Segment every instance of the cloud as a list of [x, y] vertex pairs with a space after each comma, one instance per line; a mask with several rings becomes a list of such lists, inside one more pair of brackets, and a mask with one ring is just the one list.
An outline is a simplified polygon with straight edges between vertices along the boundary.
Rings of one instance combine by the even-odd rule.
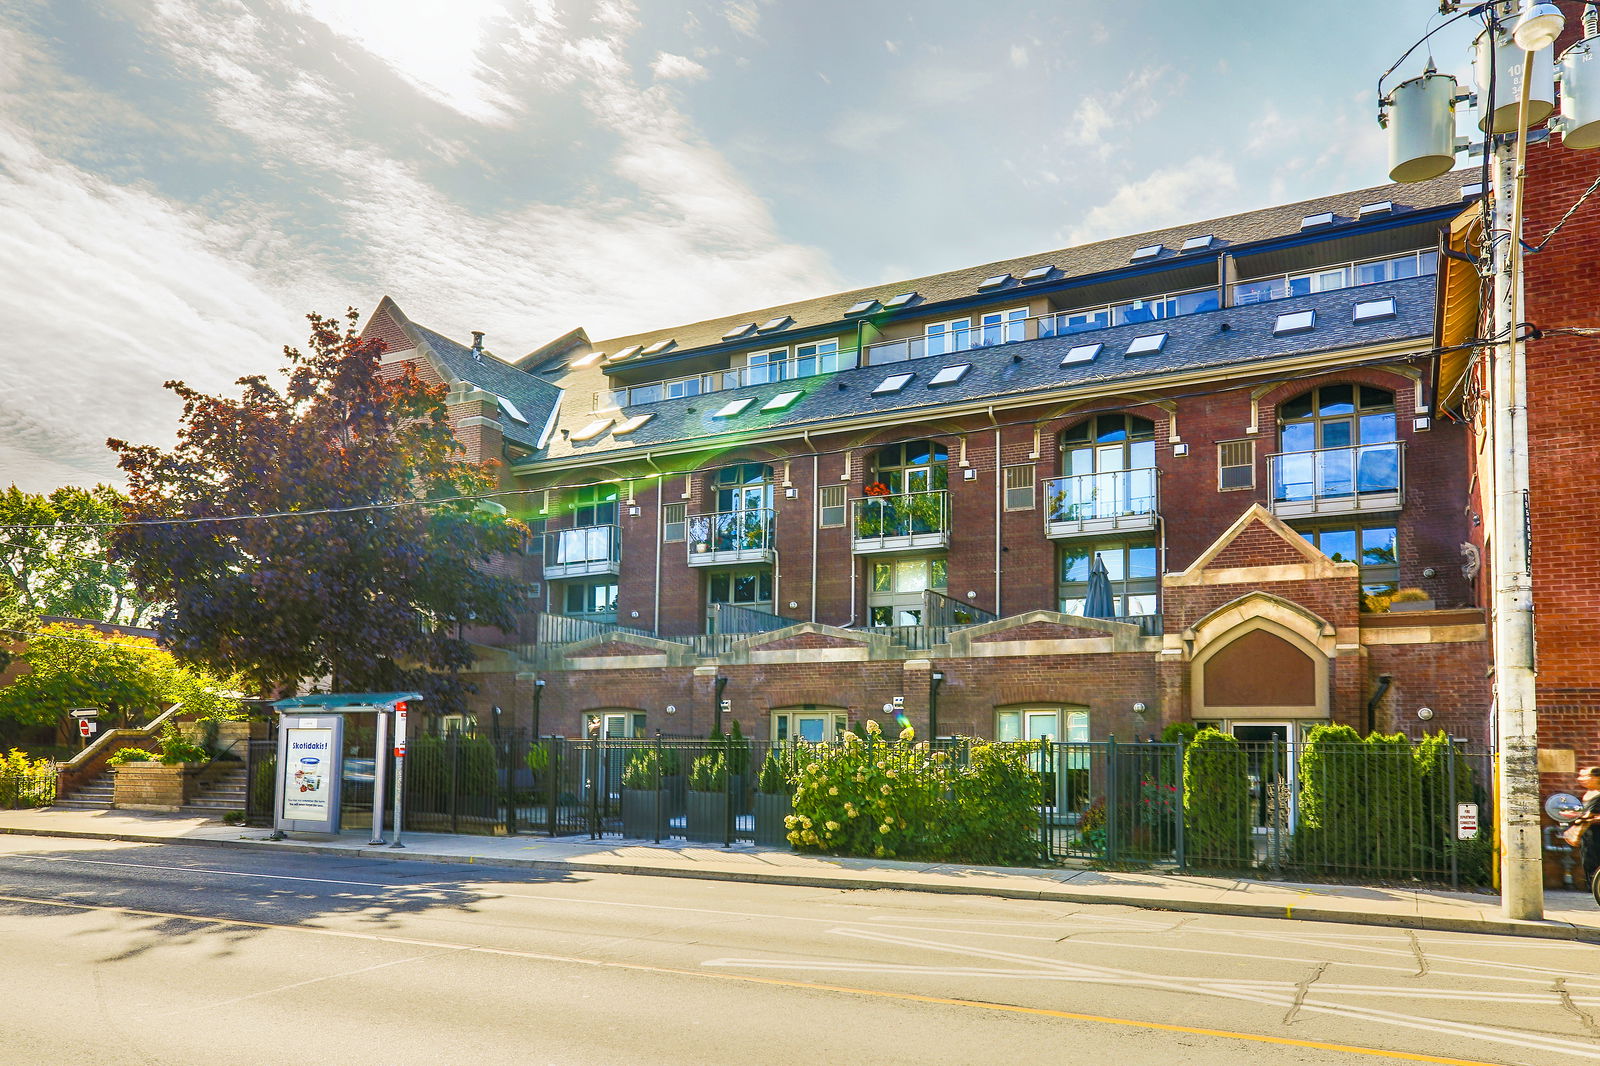
[[1170, 94], [1180, 89], [1182, 79], [1173, 79], [1169, 67], [1150, 67], [1137, 70], [1128, 75], [1120, 87], [1109, 92], [1087, 95], [1080, 100], [1066, 128], [1068, 142], [1093, 149], [1098, 158], [1108, 158], [1114, 146], [1106, 135], [1111, 130], [1125, 128], [1132, 129], [1139, 123], [1148, 121], [1160, 111], [1162, 93]]
[[769, 6], [772, 0], [729, 0], [723, 6], [723, 14], [730, 26], [740, 35], [754, 39], [760, 39], [759, 30], [763, 7]]
[[899, 54], [900, 50], [900, 47], [898, 43], [892, 40], [885, 40], [884, 44], [886, 51], [890, 54]]
[[1014, 44], [1010, 47], [1009, 56], [1010, 64], [1015, 68], [1021, 69], [1027, 67], [1029, 60], [1029, 56], [1026, 48], [1019, 44]]
[[665, 52], [659, 52], [650, 69], [658, 80], [703, 80], [709, 76], [707, 69], [699, 63], [687, 57]]
[[1074, 245], [1126, 234], [1133, 234], [1190, 220], [1214, 217], [1237, 209], [1240, 185], [1232, 162], [1220, 156], [1201, 156], [1151, 174], [1141, 181], [1122, 185], [1108, 201], [1088, 210], [1077, 224], [1065, 233], [1065, 244]]

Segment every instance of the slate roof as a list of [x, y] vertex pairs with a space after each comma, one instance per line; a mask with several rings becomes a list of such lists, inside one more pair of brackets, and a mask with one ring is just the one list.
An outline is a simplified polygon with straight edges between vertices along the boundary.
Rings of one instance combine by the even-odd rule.
[[547, 381], [507, 363], [488, 352], [476, 353], [470, 348], [427, 328], [409, 322], [411, 327], [437, 357], [451, 377], [466, 382], [509, 401], [528, 420], [524, 425], [501, 409], [500, 420], [505, 439], [534, 448], [562, 393], [561, 389]]
[[[607, 432], [584, 444], [552, 436], [545, 457], [608, 456], [643, 447], [758, 436], [774, 429], [816, 427], [873, 414], [899, 414], [1086, 386], [1103, 386], [1105, 391], [1138, 388], [1139, 382], [1186, 371], [1253, 371], [1289, 357], [1414, 339], [1430, 349], [1434, 323], [1435, 277], [1425, 276], [1044, 339], [1019, 342], [626, 408], [617, 417], [652, 414], [650, 421], [620, 440]], [[1387, 297], [1394, 297], [1396, 316], [1357, 324], [1352, 320], [1355, 304]], [[1310, 331], [1274, 337], [1277, 316], [1307, 309], [1316, 312], [1316, 326]], [[1123, 354], [1136, 337], [1160, 333], [1169, 335], [1160, 354], [1133, 356]], [[954, 384], [930, 388], [927, 382], [942, 368], [969, 362], [973, 368]], [[1069, 349], [1098, 342], [1104, 346], [1092, 361], [1060, 366]], [[912, 372], [913, 379], [898, 393], [872, 396], [872, 389], [889, 376]], [[776, 395], [798, 390], [805, 395], [782, 411], [761, 413], [760, 406]], [[732, 401], [748, 398], [756, 401], [732, 418], [715, 418], [712, 413]], [[563, 420], [575, 426], [607, 415], [576, 414]]]
[[[1356, 221], [1362, 204], [1391, 200], [1394, 213], [1360, 221], [1373, 222], [1460, 203], [1462, 186], [1477, 181], [1477, 170], [1452, 171], [1432, 181], [1405, 185], [1389, 184], [1106, 240], [1075, 247], [1042, 252], [908, 280], [887, 282], [844, 292], [614, 338], [593, 340], [592, 349], [611, 355], [633, 346], [673, 340], [677, 343], [665, 356], [679, 356], [687, 349], [724, 344], [724, 336], [739, 327], [789, 317], [795, 321], [788, 329], [763, 335], [780, 344], [794, 330], [847, 321], [845, 311], [863, 300], [886, 301], [915, 290], [920, 296], [906, 308], [978, 295], [984, 280], [1008, 273], [1017, 279], [1039, 266], [1054, 265], [1051, 281], [1087, 277], [1134, 266], [1131, 259], [1136, 250], [1153, 245], [1164, 246], [1158, 257], [1139, 261], [1141, 269], [1177, 261], [1196, 261], [1258, 242], [1300, 234], [1302, 218], [1330, 211], [1335, 225], [1316, 228], [1316, 234], [1334, 236], [1344, 224]], [[1184, 240], [1211, 234], [1213, 241], [1200, 252], [1181, 253]], [[1000, 294], [1039, 289], [1014, 280], [984, 293]], [[622, 365], [632, 368], [647, 364], [652, 360], [635, 356]], [[755, 340], [753, 332], [743, 343]]]

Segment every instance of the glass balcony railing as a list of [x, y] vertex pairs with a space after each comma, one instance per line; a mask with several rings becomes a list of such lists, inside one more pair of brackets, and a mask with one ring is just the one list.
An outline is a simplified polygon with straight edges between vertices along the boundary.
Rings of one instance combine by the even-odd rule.
[[1116, 529], [1153, 529], [1158, 513], [1157, 471], [1154, 467], [1077, 474], [1045, 480], [1044, 518], [1047, 536], [1058, 537]]
[[1235, 284], [1232, 289], [1232, 304], [1243, 305], [1314, 293], [1331, 291], [1434, 274], [1437, 268], [1437, 252], [1421, 251], [1394, 257], [1334, 265], [1305, 272], [1253, 279]]
[[1395, 509], [1402, 505], [1404, 474], [1404, 442], [1383, 442], [1370, 444], [1268, 455], [1268, 474], [1272, 490], [1273, 513], [1290, 517], [1327, 514], [1344, 514]]
[[545, 532], [543, 548], [543, 570], [546, 580], [619, 573], [620, 531], [616, 524], [579, 527]]
[[774, 547], [775, 510], [768, 508], [753, 508], [689, 516], [688, 521], [688, 552], [690, 565], [709, 565], [722, 563], [770, 561]]
[[852, 522], [855, 552], [860, 553], [948, 546], [950, 523], [948, 493], [944, 489], [859, 498], [852, 501]]

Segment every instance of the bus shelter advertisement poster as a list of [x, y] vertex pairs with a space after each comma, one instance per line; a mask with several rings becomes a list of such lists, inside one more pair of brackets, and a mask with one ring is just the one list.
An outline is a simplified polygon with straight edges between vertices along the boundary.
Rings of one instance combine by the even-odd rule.
[[328, 821], [331, 816], [332, 783], [330, 777], [334, 759], [333, 730], [326, 728], [296, 728], [288, 730], [287, 750], [288, 764], [284, 791], [283, 816], [288, 819], [312, 821]]

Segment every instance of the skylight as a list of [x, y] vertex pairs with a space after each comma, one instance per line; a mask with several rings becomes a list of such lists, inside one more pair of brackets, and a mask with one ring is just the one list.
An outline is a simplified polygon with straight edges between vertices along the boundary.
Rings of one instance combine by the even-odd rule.
[[794, 322], [791, 316], [784, 315], [771, 319], [759, 327], [758, 332], [765, 333], [777, 331], [786, 328]]
[[1156, 245], [1146, 246], [1139, 248], [1131, 255], [1131, 262], [1138, 262], [1144, 260], [1156, 258], [1164, 249], [1164, 245], [1158, 244]]
[[1168, 338], [1167, 332], [1149, 335], [1143, 335], [1135, 338], [1128, 346], [1125, 355], [1137, 355], [1158, 353], [1163, 350]]
[[1309, 331], [1315, 328], [1315, 310], [1306, 310], [1279, 314], [1276, 319], [1272, 335], [1279, 337], [1297, 333]]
[[524, 425], [529, 424], [528, 420], [511, 401], [503, 397], [497, 397], [499, 406], [504, 413], [514, 420]]
[[929, 388], [953, 384], [959, 382], [971, 368], [972, 364], [964, 363], [946, 367], [938, 371], [928, 382]]
[[1394, 208], [1392, 201], [1385, 200], [1363, 204], [1358, 210], [1358, 218], [1365, 218], [1373, 215], [1391, 213]]
[[1335, 219], [1333, 212], [1322, 212], [1302, 217], [1301, 229], [1331, 225]]
[[1003, 273], [988, 277], [977, 287], [982, 291], [995, 289], [1003, 286], [1012, 279], [1011, 273]]
[[856, 303], [845, 311], [846, 316], [858, 315], [868, 313], [876, 309], [880, 306], [876, 299], [866, 299]]
[[794, 405], [804, 394], [802, 391], [796, 390], [779, 393], [766, 402], [760, 409], [763, 412], [776, 412], [783, 411]]
[[884, 303], [884, 308], [895, 309], [906, 306], [919, 295], [915, 290], [897, 295]]
[[871, 391], [874, 396], [899, 392], [915, 375], [911, 373], [903, 373], [889, 376]]
[[1207, 234], [1188, 238], [1181, 245], [1181, 251], [1188, 252], [1208, 249], [1214, 241], [1214, 235]]
[[620, 350], [612, 357], [613, 361], [619, 362], [637, 354], [642, 350], [642, 346], [638, 345], [633, 345]]
[[1036, 282], [1047, 278], [1055, 269], [1053, 265], [1043, 265], [1031, 269], [1021, 276], [1020, 280], [1025, 283], [1032, 282]]
[[571, 434], [570, 440], [574, 442], [585, 442], [602, 435], [614, 420], [610, 418], [602, 418], [593, 420], [576, 433]]
[[741, 413], [755, 401], [753, 397], [731, 401], [713, 413], [712, 417], [719, 418], [731, 418]]
[[642, 354], [648, 356], [660, 354], [675, 346], [675, 339], [669, 339], [657, 342], [642, 349]]
[[632, 433], [654, 417], [653, 413], [632, 416], [617, 426], [613, 431], [613, 436], [622, 436]]
[[1354, 307], [1353, 322], [1359, 323], [1391, 318], [1397, 315], [1395, 298], [1385, 298], [1358, 302]]
[[752, 322], [741, 325], [723, 334], [722, 340], [734, 340], [739, 338], [745, 336], [756, 329], [756, 324]]
[[1091, 361], [1097, 357], [1103, 347], [1102, 343], [1073, 346], [1059, 363], [1063, 366]]
[[1483, 195], [1483, 184], [1480, 182], [1463, 185], [1461, 188], [1460, 193], [1463, 200]]
[[602, 352], [592, 352], [572, 361], [570, 366], [574, 368], [585, 368], [595, 364], [605, 357], [606, 353]]

